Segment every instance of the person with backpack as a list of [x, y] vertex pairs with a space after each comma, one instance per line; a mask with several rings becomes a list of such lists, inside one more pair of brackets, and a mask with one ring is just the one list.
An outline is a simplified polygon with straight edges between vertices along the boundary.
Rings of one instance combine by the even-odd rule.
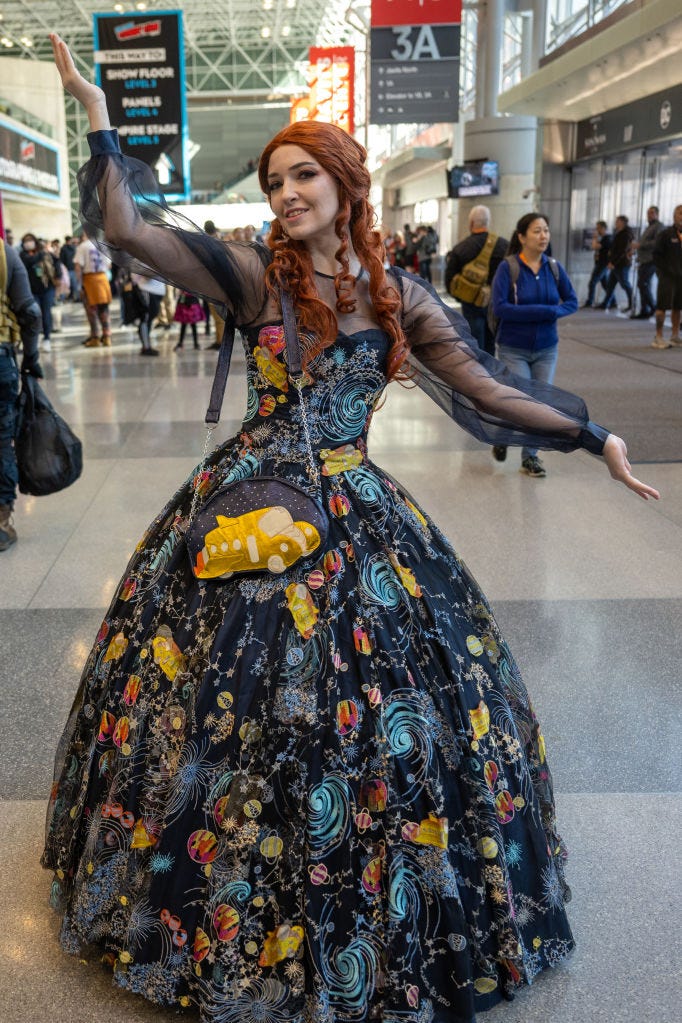
[[[534, 212], [525, 215], [518, 221], [505, 258], [500, 264], [493, 280], [491, 301], [497, 345], [497, 357], [515, 376], [551, 384], [554, 378], [558, 352], [557, 320], [575, 312], [578, 307], [576, 294], [565, 270], [555, 259], [547, 257], [546, 252], [550, 239], [549, 223], [544, 215]], [[521, 453], [521, 472], [536, 478], [546, 477], [546, 470], [534, 447], [524, 446]], [[494, 459], [505, 461], [507, 446], [495, 445], [492, 450]]]
[[[42, 379], [43, 373], [39, 360], [39, 336], [42, 322], [40, 308], [31, 289], [29, 276], [23, 259], [0, 235], [0, 552], [5, 551], [18, 540], [13, 521], [13, 509], [16, 498], [19, 474], [14, 444], [17, 424], [17, 404], [20, 388], [20, 374]], [[22, 354], [21, 366], [17, 363], [19, 350]]]
[[52, 316], [55, 294], [55, 286], [61, 271], [61, 263], [53, 257], [44, 240], [37, 238], [32, 232], [28, 232], [22, 237], [20, 256], [27, 272], [31, 291], [41, 311], [43, 338], [42, 351], [49, 352], [51, 348]]
[[477, 205], [469, 212], [469, 235], [455, 246], [447, 257], [445, 276], [445, 289], [460, 302], [462, 314], [467, 321], [473, 337], [480, 349], [491, 355], [495, 354], [494, 336], [487, 327], [487, 316], [491, 284], [498, 266], [504, 258], [508, 243], [506, 239], [493, 233], [490, 229], [490, 209], [483, 205]]

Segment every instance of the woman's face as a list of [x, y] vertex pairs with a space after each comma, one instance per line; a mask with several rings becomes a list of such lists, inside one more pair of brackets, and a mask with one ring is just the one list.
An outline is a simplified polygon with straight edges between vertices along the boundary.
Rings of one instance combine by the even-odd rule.
[[286, 144], [275, 150], [270, 158], [268, 170], [269, 196], [271, 208], [285, 231], [293, 240], [309, 243], [313, 241], [323, 241], [327, 238], [337, 240], [334, 225], [339, 209], [338, 189], [336, 181], [317, 161], [310, 153], [296, 145]]
[[519, 237], [522, 247], [522, 253], [536, 257], [543, 254], [549, 244], [550, 238], [549, 226], [543, 217], [538, 217], [529, 224], [525, 234], [519, 233]]
[[32, 235], [25, 235], [22, 241], [22, 246], [24, 250], [30, 252], [35, 251], [36, 247], [36, 238]]

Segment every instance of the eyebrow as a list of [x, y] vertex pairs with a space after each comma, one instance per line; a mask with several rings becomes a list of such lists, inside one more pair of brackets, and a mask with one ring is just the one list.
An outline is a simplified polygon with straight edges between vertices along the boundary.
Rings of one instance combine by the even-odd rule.
[[[295, 164], [288, 168], [290, 171], [294, 171], [302, 167], [311, 166], [317, 166], [313, 161], [302, 161], [296, 164]], [[282, 176], [276, 173], [271, 173], [273, 174], [268, 174], [268, 182], [269, 180]]]

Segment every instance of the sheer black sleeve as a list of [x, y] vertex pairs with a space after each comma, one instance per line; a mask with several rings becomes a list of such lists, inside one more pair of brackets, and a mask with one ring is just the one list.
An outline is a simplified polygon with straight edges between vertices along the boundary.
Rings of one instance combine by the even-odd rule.
[[175, 286], [206, 298], [234, 316], [238, 324], [247, 323], [256, 318], [265, 301], [263, 262], [250, 244], [226, 243], [203, 232], [189, 220], [169, 207], [150, 168], [142, 162], [121, 155], [116, 129], [88, 133], [91, 157], [78, 173], [81, 206], [80, 215], [88, 236], [119, 266], [166, 281]]
[[411, 275], [398, 272], [403, 301], [403, 327], [411, 349], [411, 360], [419, 386], [460, 425], [479, 440], [494, 445], [523, 445], [566, 451], [584, 448], [594, 454], [601, 454], [608, 432], [590, 421], [585, 403], [580, 397], [545, 383], [518, 378], [499, 362], [478, 348], [471, 338], [465, 319], [442, 302], [430, 286]]

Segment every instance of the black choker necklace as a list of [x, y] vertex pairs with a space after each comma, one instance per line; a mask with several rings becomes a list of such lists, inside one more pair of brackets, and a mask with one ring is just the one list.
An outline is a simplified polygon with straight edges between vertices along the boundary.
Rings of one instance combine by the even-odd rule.
[[[316, 275], [326, 279], [333, 280], [335, 279], [336, 275], [327, 274], [322, 272], [318, 270], [313, 270]], [[365, 271], [364, 267], [360, 267], [359, 271], [355, 277], [356, 281], [363, 277]]]

